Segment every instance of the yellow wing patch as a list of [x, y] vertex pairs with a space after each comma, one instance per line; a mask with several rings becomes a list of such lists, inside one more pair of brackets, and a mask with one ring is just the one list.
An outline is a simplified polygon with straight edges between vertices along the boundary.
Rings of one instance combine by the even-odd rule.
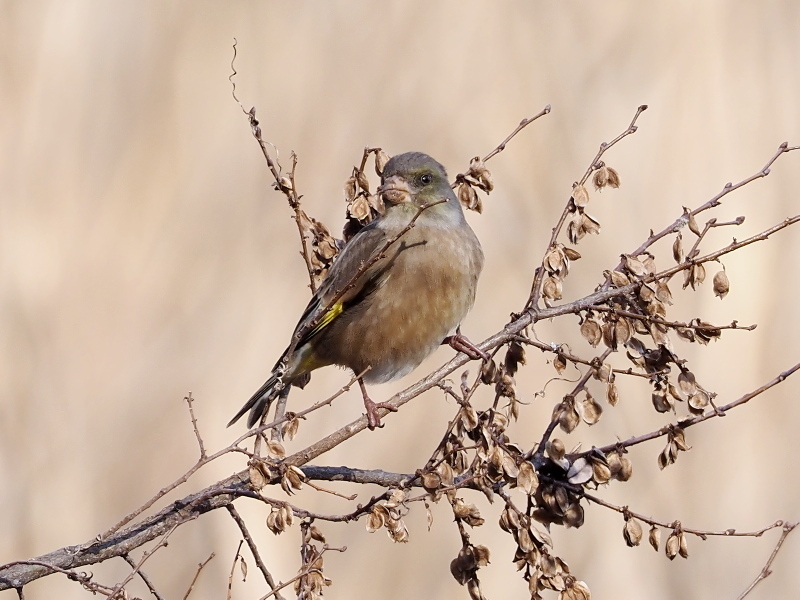
[[326, 312], [317, 325], [309, 332], [307, 336], [309, 339], [315, 336], [332, 322], [336, 318], [342, 313], [344, 308], [343, 303], [338, 302]]

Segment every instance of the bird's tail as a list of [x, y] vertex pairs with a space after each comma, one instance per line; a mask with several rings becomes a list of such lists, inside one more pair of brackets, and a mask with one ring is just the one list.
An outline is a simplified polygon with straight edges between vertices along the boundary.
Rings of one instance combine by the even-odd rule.
[[[267, 380], [251, 397], [230, 421], [227, 426], [229, 427], [239, 420], [250, 409], [247, 424], [248, 428], [252, 428], [259, 420], [264, 413], [267, 412], [271, 404], [278, 395], [284, 388], [279, 384], [280, 380], [280, 374], [275, 370]], [[288, 385], [286, 390], [288, 393]]]

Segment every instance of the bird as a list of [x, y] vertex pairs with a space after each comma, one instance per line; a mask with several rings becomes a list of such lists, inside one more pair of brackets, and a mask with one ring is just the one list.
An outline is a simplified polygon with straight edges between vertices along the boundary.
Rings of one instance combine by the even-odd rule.
[[372, 402], [364, 385], [390, 382], [409, 374], [440, 345], [447, 344], [475, 359], [488, 360], [488, 356], [460, 333], [460, 325], [474, 304], [478, 280], [484, 264], [484, 254], [480, 242], [465, 218], [463, 209], [449, 182], [445, 168], [430, 156], [420, 152], [407, 152], [393, 157], [384, 165], [378, 190], [385, 207], [384, 212], [355, 234], [338, 255], [301, 316], [292, 336], [292, 342], [277, 362], [266, 381], [250, 398], [227, 425], [232, 425], [248, 411], [247, 428], [252, 428], [280, 394], [287, 394], [292, 383], [303, 387], [312, 370], [331, 365], [346, 367], [358, 375], [370, 430], [382, 426], [377, 409], [397, 410], [389, 404]]

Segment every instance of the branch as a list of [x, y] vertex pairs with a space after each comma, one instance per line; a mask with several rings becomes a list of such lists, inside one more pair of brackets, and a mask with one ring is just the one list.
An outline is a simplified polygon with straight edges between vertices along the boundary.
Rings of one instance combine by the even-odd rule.
[[[603, 142], [580, 181], [574, 185], [582, 185], [587, 181], [593, 170], [599, 168], [599, 160], [608, 150], [624, 138], [636, 132], [637, 130], [636, 122], [643, 111], [647, 109], [647, 105], [640, 105], [637, 110], [628, 127], [610, 142]], [[536, 269], [527, 306], [534, 309], [538, 307], [545, 275], [545, 269], [541, 266]], [[573, 212], [574, 206], [573, 197], [569, 198], [556, 225], [553, 229], [550, 239], [546, 248], [545, 254], [554, 246], [568, 216]]]
[[550, 113], [551, 107], [548, 103], [540, 112], [533, 116], [522, 120], [519, 124], [498, 146], [485, 156], [482, 160], [484, 163], [504, 150], [508, 142], [514, 137], [523, 129], [531, 123], [541, 117]]
[[243, 519], [232, 504], [228, 504], [226, 508], [231, 516], [238, 526], [247, 544], [250, 549], [256, 563], [270, 589], [275, 592], [275, 597], [279, 600], [284, 600], [283, 596], [277, 593], [275, 582], [271, 574], [268, 570], [261, 557], [257, 547], [250, 534]]
[[[747, 402], [783, 381], [800, 369], [800, 362], [765, 384], [754, 390], [727, 404], [697, 416], [682, 420], [674, 424], [667, 425], [655, 431], [639, 436], [632, 437], [627, 440], [604, 446], [597, 449], [604, 453], [609, 452], [621, 447], [626, 448], [667, 435], [675, 426], [684, 429], [718, 416], [725, 416], [728, 411]], [[575, 456], [582, 456], [588, 454], [588, 450]]]
[[776, 557], [788, 535], [797, 527], [798, 523], [784, 524], [782, 533], [770, 556], [761, 571], [756, 578], [740, 596], [738, 596], [737, 600], [741, 600], [747, 596], [758, 584], [769, 576], [772, 572], [770, 568], [772, 563]]

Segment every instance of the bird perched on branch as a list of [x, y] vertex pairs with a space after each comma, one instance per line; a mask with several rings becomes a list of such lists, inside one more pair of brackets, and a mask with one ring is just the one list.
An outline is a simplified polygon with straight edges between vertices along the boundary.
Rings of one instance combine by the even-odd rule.
[[397, 379], [411, 372], [441, 344], [446, 343], [476, 359], [487, 357], [457, 331], [474, 302], [477, 283], [484, 261], [481, 245], [465, 219], [461, 205], [450, 186], [444, 167], [427, 154], [410, 152], [392, 157], [385, 165], [378, 190], [385, 204], [385, 212], [359, 231], [342, 250], [303, 313], [292, 337], [292, 342], [276, 364], [266, 382], [259, 388], [230, 422], [229, 427], [249, 410], [248, 427], [255, 425], [280, 393], [286, 394], [291, 384], [303, 383], [311, 371], [331, 364], [350, 368], [359, 378], [370, 429], [380, 426], [379, 407], [396, 410], [389, 405], [372, 402], [363, 383], [383, 383]]

